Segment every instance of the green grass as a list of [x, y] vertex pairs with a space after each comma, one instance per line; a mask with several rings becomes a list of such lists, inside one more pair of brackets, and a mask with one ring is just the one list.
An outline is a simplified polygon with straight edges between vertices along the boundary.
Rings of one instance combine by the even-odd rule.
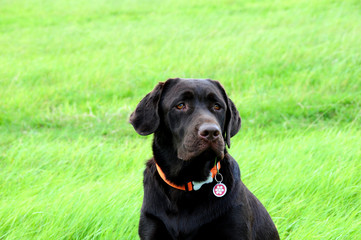
[[138, 239], [137, 228], [142, 198], [142, 176], [145, 160], [151, 156], [151, 137], [139, 137], [127, 121], [130, 114], [142, 97], [153, 88], [156, 83], [171, 77], [210, 78], [220, 80], [242, 115], [242, 130], [232, 141], [230, 152], [240, 164], [243, 181], [264, 204], [278, 227], [282, 239], [358, 239], [361, 234], [361, 2], [355, 0], [247, 1], [126, 1], [106, 0], [78, 1], [0, 0], [0, 239]]

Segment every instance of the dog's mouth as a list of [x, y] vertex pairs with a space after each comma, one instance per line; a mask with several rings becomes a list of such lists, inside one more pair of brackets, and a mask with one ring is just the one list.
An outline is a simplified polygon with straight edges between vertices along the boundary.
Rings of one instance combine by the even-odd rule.
[[183, 159], [181, 160], [187, 161], [197, 157], [203, 153], [207, 152], [208, 154], [206, 155], [213, 155], [219, 159], [223, 159], [224, 157], [224, 143], [223, 138], [220, 138], [215, 141], [205, 141], [201, 139], [197, 139], [196, 141], [190, 141], [192, 142], [187, 141], [186, 140], [187, 144], [182, 144], [178, 149], [178, 158]]

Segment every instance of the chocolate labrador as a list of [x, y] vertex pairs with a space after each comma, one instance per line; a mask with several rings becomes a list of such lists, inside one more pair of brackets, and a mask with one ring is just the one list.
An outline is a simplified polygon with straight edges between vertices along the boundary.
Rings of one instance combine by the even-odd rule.
[[147, 162], [144, 174], [144, 196], [139, 225], [139, 234], [141, 239], [260, 239], [279, 239], [277, 230], [269, 214], [262, 204], [247, 188], [240, 179], [240, 172], [238, 164], [227, 152], [226, 145], [230, 146], [230, 139], [239, 131], [241, 124], [241, 119], [235, 105], [228, 97], [224, 89], [219, 82], [207, 79], [182, 79], [176, 78], [159, 83], [154, 89], [141, 100], [136, 109], [130, 116], [130, 122], [139, 135], [148, 135], [154, 133], [153, 146], [153, 158]]

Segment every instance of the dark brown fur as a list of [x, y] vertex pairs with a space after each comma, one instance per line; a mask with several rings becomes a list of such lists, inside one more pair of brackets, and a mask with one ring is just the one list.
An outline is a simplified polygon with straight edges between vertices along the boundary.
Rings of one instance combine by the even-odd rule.
[[[240, 172], [237, 162], [227, 153], [226, 144], [230, 147], [230, 138], [239, 131], [241, 124], [240, 116], [234, 104], [228, 97], [222, 86], [217, 81], [197, 79], [170, 79], [163, 83], [159, 83], [154, 90], [145, 96], [130, 117], [130, 122], [138, 133], [142, 135], [148, 135], [154, 133], [153, 148], [154, 158], [148, 161], [144, 174], [144, 196], [139, 225], [139, 234], [142, 239], [265, 239], [275, 240], [279, 239], [278, 232], [267, 211], [257, 198], [247, 189], [240, 179]], [[207, 178], [216, 158], [221, 162], [220, 172], [223, 176], [223, 182], [228, 188], [226, 195], [220, 198], [214, 196], [212, 190], [215, 182], [203, 185], [199, 190], [189, 192], [176, 189], [165, 183], [160, 177], [155, 166], [155, 160], [162, 169], [168, 180], [175, 184], [180, 185], [190, 181], [203, 181]]]

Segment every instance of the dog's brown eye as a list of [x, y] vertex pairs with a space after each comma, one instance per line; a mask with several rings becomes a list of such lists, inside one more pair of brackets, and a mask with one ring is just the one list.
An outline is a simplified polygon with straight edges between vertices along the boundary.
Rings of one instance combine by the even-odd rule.
[[177, 105], [176, 108], [180, 110], [184, 109], [186, 107], [184, 103], [181, 103]]
[[218, 104], [216, 104], [213, 106], [214, 110], [220, 110], [221, 108], [222, 107]]

